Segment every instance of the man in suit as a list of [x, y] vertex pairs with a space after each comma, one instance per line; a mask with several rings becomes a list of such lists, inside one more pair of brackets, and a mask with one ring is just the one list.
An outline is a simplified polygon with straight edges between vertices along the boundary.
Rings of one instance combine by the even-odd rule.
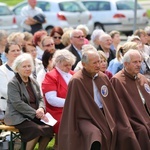
[[77, 64], [81, 59], [82, 54], [81, 53], [82, 46], [84, 45], [84, 35], [82, 31], [78, 29], [74, 29], [71, 33], [70, 36], [70, 40], [71, 44], [68, 48], [68, 50], [76, 56], [76, 61], [74, 65], [72, 67], [72, 71], [74, 69]]

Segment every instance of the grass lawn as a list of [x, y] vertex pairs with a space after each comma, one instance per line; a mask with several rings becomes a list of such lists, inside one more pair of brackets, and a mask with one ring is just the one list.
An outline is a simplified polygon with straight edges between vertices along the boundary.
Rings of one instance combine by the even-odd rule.
[[[46, 150], [52, 150], [54, 143], [55, 139], [53, 138], [49, 143]], [[38, 144], [37, 144], [34, 150], [38, 150]]]
[[8, 6], [13, 6], [19, 3], [20, 2], [25, 1], [23, 0], [0, 0], [0, 2], [6, 3]]
[[148, 11], [147, 9], [147, 14], [150, 19], [150, 8]]

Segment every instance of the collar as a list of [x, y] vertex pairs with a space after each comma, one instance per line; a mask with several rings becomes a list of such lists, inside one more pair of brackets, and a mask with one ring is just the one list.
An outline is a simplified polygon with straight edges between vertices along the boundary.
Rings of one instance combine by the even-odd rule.
[[91, 75], [89, 72], [88, 73], [84, 67], [82, 70], [82, 73], [89, 77], [89, 78], [94, 79], [97, 77], [98, 77], [98, 73], [95, 74], [94, 77], [92, 76]]
[[123, 69], [125, 75], [131, 79], [134, 80], [138, 79], [138, 74], [134, 76], [133, 76], [127, 72], [125, 68], [124, 67], [124, 71]]
[[55, 67], [58, 72], [62, 75], [67, 75], [70, 74], [63, 71], [57, 67]]
[[29, 4], [28, 6], [29, 11], [30, 10], [34, 10], [35, 8], [36, 7], [32, 8]]
[[[16, 73], [16, 77], [21, 85], [22, 81], [23, 83], [23, 81], [18, 73]], [[29, 82], [31, 82], [30, 78], [28, 76]]]
[[80, 50], [78, 49], [73, 45], [74, 49], [77, 51], [81, 52], [81, 48]]

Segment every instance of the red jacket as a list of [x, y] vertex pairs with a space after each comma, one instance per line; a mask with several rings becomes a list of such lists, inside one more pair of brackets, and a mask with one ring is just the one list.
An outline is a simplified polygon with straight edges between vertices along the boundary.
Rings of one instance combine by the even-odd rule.
[[[60, 73], [54, 68], [54, 69], [49, 72], [45, 75], [45, 78], [43, 82], [42, 83], [42, 87], [43, 95], [48, 92], [51, 91], [57, 91], [57, 96], [62, 98], [66, 98], [67, 91], [68, 87], [66, 83]], [[50, 113], [58, 122], [57, 123], [54, 127], [54, 132], [57, 133], [58, 133], [58, 130], [59, 126], [62, 113], [63, 107], [55, 107], [49, 104], [46, 99], [45, 96], [44, 96], [46, 105], [46, 111]], [[74, 72], [72, 71], [68, 72], [71, 74], [74, 74]]]

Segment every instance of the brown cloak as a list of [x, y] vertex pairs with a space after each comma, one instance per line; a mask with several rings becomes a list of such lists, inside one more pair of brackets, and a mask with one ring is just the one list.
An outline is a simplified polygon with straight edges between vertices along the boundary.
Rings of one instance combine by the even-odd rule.
[[[148, 85], [147, 79], [142, 75], [140, 74], [138, 74], [137, 78], [134, 78], [129, 75], [126, 71], [122, 70], [116, 74], [112, 79], [111, 81], [123, 106], [126, 113], [133, 129], [138, 140], [141, 148], [143, 150], [150, 150], [150, 105], [150, 88]], [[145, 107], [143, 103], [137, 87], [139, 87], [140, 90], [145, 100]]]
[[100, 141], [102, 150], [126, 150], [130, 149], [135, 150], [140, 150], [140, 148], [133, 131], [128, 120], [121, 104], [118, 99], [118, 98], [111, 85], [108, 78], [103, 73], [99, 73], [98, 76], [94, 80], [98, 88], [99, 92], [101, 96], [101, 100], [103, 104], [103, 108], [104, 114], [98, 107], [93, 98], [93, 88], [92, 79], [88, 73], [83, 69], [82, 71], [78, 71], [73, 77], [69, 84], [68, 88], [68, 92], [63, 112], [58, 138], [58, 150], [90, 150], [91, 146], [94, 141]]

